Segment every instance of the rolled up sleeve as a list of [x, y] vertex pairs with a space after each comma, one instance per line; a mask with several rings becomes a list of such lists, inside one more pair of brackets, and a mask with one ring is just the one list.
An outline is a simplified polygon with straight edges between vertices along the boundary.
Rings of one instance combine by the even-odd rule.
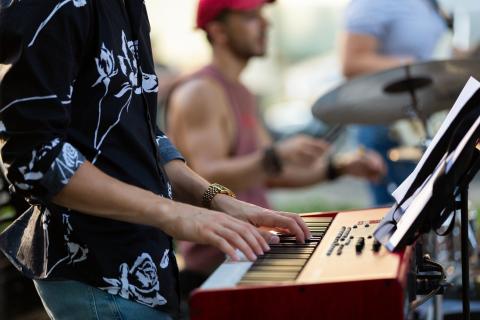
[[168, 137], [160, 130], [156, 127], [156, 141], [159, 152], [161, 156], [161, 164], [164, 165], [169, 162], [173, 160], [178, 160], [185, 161], [184, 158], [178, 150], [172, 143]]
[[[88, 46], [90, 15], [90, 8], [86, 1], [62, 1], [34, 1], [16, 2], [11, 6], [1, 10], [0, 17], [18, 25], [14, 27], [5, 22], [1, 26], [3, 34], [7, 34], [8, 43], [1, 43], [17, 50], [8, 54], [12, 66], [6, 74], [0, 86], [0, 143], [3, 168], [9, 180], [17, 190], [29, 197], [48, 201], [65, 186], [86, 159], [66, 138], [71, 118], [71, 100], [74, 93], [75, 79], [82, 63], [83, 54]], [[27, 11], [31, 16], [23, 17]]]

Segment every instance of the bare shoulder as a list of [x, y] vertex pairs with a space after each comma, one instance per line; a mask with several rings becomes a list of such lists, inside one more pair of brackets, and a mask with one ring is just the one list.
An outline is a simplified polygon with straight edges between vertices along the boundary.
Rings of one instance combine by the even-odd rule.
[[220, 84], [216, 81], [206, 76], [204, 76], [188, 80], [178, 85], [172, 93], [169, 104], [169, 112], [180, 113], [191, 117], [193, 116], [198, 117], [199, 115], [215, 111], [217, 113], [228, 106], [226, 94]]

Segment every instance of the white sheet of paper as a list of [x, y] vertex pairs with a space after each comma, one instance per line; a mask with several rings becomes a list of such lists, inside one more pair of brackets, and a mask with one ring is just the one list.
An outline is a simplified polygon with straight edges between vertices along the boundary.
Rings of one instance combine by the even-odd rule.
[[419, 188], [419, 190], [398, 222], [395, 231], [391, 236], [386, 245], [387, 249], [391, 251], [394, 251], [405, 236], [409, 229], [417, 218], [420, 215], [433, 194], [433, 186], [435, 181], [442, 173], [445, 167], [445, 156], [441, 161], [439, 165], [428, 179], [422, 188]]
[[470, 98], [474, 95], [476, 91], [480, 89], [480, 82], [471, 76], [466, 84], [446, 118], [424, 154], [414, 170], [392, 194], [392, 195], [398, 203], [405, 197], [406, 193], [414, 181], [418, 174], [418, 173], [428, 158], [438, 142], [444, 135], [449, 126], [458, 115]]
[[480, 116], [474, 123], [453, 151], [447, 156], [446, 153], [437, 166], [432, 175], [427, 178], [425, 183], [419, 188], [414, 196], [410, 199], [405, 211], [397, 224], [397, 228], [388, 241], [386, 247], [391, 251], [395, 250], [404, 237], [414, 222], [424, 209], [427, 203], [433, 195], [433, 185], [440, 175], [444, 172], [448, 173], [452, 167], [458, 160], [461, 153], [464, 149], [469, 141], [480, 126]]

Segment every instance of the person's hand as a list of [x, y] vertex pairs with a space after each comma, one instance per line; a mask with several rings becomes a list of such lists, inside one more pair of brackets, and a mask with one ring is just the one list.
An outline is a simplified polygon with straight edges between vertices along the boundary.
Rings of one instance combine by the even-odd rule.
[[291, 138], [275, 143], [275, 150], [284, 164], [301, 165], [310, 165], [317, 159], [323, 155], [329, 146], [327, 142], [321, 139], [314, 138], [306, 135], [298, 135]]
[[216, 210], [224, 212], [231, 216], [255, 226], [259, 228], [260, 233], [268, 243], [278, 243], [280, 239], [269, 231], [270, 230], [291, 234], [295, 236], [298, 242], [303, 243], [312, 236], [310, 231], [304, 221], [298, 214], [286, 212], [281, 212], [263, 208], [250, 203], [244, 202], [228, 196], [217, 194], [212, 201], [212, 207]]
[[214, 246], [226, 254], [234, 261], [238, 261], [239, 259], [236, 249], [240, 250], [249, 260], [256, 260], [257, 256], [263, 254], [270, 249], [265, 238], [265, 231], [260, 231], [252, 224], [235, 218], [221, 212], [209, 210], [180, 203], [175, 203], [174, 213], [168, 218], [163, 221], [160, 228], [175, 239], [187, 241]]
[[345, 155], [341, 157], [337, 160], [336, 165], [338, 169], [342, 175], [349, 175], [362, 178], [365, 178], [371, 181], [377, 182], [386, 175], [386, 165], [381, 156], [377, 153], [373, 151], [365, 151], [362, 149], [359, 151], [355, 152]]

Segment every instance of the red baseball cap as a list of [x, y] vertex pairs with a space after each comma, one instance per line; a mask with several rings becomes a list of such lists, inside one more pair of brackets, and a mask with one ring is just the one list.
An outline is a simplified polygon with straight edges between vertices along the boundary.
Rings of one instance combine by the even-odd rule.
[[266, 3], [274, 2], [276, 0], [199, 0], [197, 12], [197, 28], [205, 29], [206, 25], [213, 20], [218, 17], [221, 12], [227, 9], [236, 10], [249, 10], [254, 9]]

